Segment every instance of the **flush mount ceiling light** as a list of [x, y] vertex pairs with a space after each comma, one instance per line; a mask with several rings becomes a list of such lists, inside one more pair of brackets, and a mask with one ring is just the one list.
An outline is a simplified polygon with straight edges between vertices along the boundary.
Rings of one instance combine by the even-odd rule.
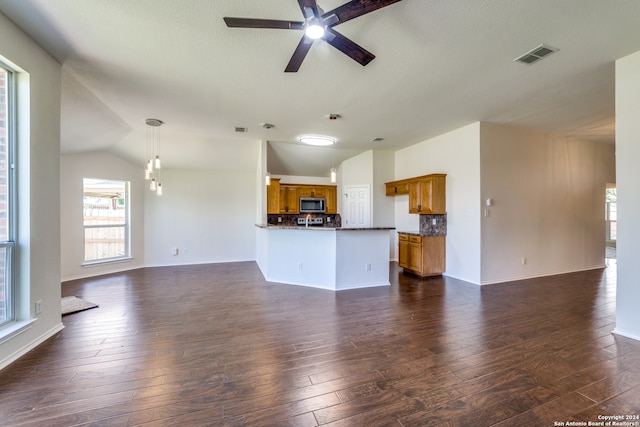
[[329, 136], [317, 135], [302, 135], [298, 137], [299, 141], [305, 144], [317, 146], [327, 146], [335, 144], [336, 140], [335, 138]]

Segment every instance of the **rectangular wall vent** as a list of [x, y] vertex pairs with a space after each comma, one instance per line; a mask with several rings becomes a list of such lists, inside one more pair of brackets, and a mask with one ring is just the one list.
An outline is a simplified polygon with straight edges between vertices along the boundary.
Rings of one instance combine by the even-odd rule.
[[514, 58], [514, 62], [520, 62], [525, 64], [530, 65], [551, 54], [559, 50], [548, 45], [543, 44], [529, 51], [515, 59]]

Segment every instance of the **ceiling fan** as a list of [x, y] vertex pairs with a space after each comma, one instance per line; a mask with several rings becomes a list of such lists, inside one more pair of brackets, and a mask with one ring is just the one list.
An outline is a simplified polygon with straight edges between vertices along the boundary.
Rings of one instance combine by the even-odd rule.
[[321, 39], [342, 52], [362, 65], [365, 66], [375, 58], [373, 54], [336, 31], [333, 27], [350, 20], [390, 5], [402, 0], [353, 0], [325, 13], [318, 5], [316, 0], [297, 0], [304, 17], [304, 21], [296, 21], [223, 17], [227, 27], [279, 29], [304, 30], [305, 33], [294, 52], [284, 72], [297, 72], [315, 40]]

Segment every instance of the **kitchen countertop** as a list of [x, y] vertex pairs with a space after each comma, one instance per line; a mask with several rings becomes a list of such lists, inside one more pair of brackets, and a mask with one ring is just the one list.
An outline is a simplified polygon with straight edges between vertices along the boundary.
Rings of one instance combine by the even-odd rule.
[[284, 226], [274, 225], [260, 224], [256, 224], [256, 227], [260, 228], [269, 229], [280, 229], [307, 230], [332, 231], [357, 231], [380, 230], [394, 230], [396, 227], [371, 227], [355, 228], [339, 227], [317, 226]]
[[427, 234], [416, 231], [398, 231], [398, 234], [404, 234], [418, 236], [427, 236]]

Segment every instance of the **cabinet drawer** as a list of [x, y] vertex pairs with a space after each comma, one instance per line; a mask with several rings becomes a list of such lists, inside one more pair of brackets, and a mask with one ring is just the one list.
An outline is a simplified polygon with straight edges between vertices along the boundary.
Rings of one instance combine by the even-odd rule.
[[400, 234], [399, 232], [398, 236], [398, 240], [401, 241], [409, 241], [409, 235], [405, 234]]
[[418, 236], [410, 235], [409, 237], [409, 241], [413, 243], [422, 243], [422, 236]]

